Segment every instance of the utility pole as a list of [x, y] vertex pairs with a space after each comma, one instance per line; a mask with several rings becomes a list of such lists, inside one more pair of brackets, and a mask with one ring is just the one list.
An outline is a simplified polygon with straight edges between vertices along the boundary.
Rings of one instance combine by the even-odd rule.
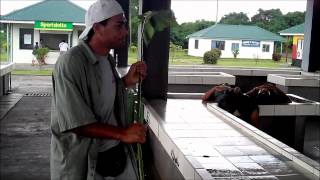
[[218, 0], [217, 0], [217, 4], [216, 13], [216, 20], [215, 24], [219, 23], [218, 22]]

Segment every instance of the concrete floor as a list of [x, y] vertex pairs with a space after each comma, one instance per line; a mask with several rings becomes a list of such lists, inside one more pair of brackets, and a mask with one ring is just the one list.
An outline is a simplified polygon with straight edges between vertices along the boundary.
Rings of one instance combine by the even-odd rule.
[[1, 121], [0, 130], [1, 134], [0, 139], [1, 148], [0, 159], [0, 179], [9, 180], [15, 180], [28, 179], [32, 180], [39, 179], [43, 180], [50, 179], [49, 162], [50, 133], [49, 129], [50, 119], [50, 105], [51, 97], [23, 97], [16, 105]]
[[[50, 180], [50, 165], [49, 161], [50, 153], [50, 132], [49, 128], [50, 122], [50, 117], [51, 97], [47, 96], [23, 96], [16, 104], [0, 121], [0, 179], [7, 180]], [[23, 94], [35, 92], [38, 93], [51, 92], [51, 76], [12, 76], [12, 87], [13, 93]]]

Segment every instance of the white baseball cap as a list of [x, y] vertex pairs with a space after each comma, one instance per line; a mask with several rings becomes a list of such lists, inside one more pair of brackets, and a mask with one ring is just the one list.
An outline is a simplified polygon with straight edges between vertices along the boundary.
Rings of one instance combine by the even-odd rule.
[[122, 8], [119, 3], [115, 0], [98, 0], [90, 6], [86, 13], [85, 18], [85, 25], [86, 27], [79, 37], [79, 39], [85, 39], [92, 28], [94, 23], [97, 23], [105, 20], [117, 15], [124, 13], [123, 9]]

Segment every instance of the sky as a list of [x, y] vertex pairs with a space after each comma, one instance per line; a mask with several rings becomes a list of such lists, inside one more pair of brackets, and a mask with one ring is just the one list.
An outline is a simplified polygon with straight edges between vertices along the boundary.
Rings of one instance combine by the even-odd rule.
[[[284, 15], [289, 12], [300, 11], [302, 12], [306, 10], [306, 6], [307, 0], [218, 0], [218, 19], [229, 13], [234, 12], [241, 12], [246, 13], [249, 18], [258, 13], [258, 9], [261, 8], [265, 10], [279, 8]], [[217, 14], [217, 0], [171, 0], [171, 8], [174, 12], [178, 23], [180, 24], [184, 22], [193, 22], [200, 19], [215, 21]], [[35, 3], [40, 2], [39, 0], [0, 0], [0, 14], [3, 15], [11, 12], [11, 11], [20, 9]], [[70, 0], [80, 6], [86, 9], [95, 1], [93, 0]]]

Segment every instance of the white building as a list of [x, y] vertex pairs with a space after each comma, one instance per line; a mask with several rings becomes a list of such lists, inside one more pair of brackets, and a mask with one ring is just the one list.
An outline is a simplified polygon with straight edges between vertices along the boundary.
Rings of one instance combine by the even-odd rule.
[[10, 62], [19, 63], [32, 63], [33, 56], [32, 53], [33, 48], [36, 42], [46, 47], [50, 50], [45, 61], [48, 64], [54, 64], [59, 56], [59, 43], [64, 39], [71, 47], [78, 44], [78, 38], [84, 28], [84, 22], [85, 10], [69, 1], [51, 1], [44, 1], [13, 12], [6, 15], [2, 16], [0, 22], [7, 25], [8, 43], [8, 57]]
[[235, 25], [217, 24], [207, 28], [194, 33], [188, 36], [189, 40], [188, 47], [188, 55], [194, 56], [203, 57], [204, 53], [214, 48], [217, 48], [221, 50], [221, 58], [233, 58], [233, 50], [238, 49], [239, 53], [236, 58], [263, 59], [272, 59], [272, 55], [274, 51], [274, 45], [276, 41], [281, 42], [285, 40], [278, 35], [256, 26], [240, 25]]

